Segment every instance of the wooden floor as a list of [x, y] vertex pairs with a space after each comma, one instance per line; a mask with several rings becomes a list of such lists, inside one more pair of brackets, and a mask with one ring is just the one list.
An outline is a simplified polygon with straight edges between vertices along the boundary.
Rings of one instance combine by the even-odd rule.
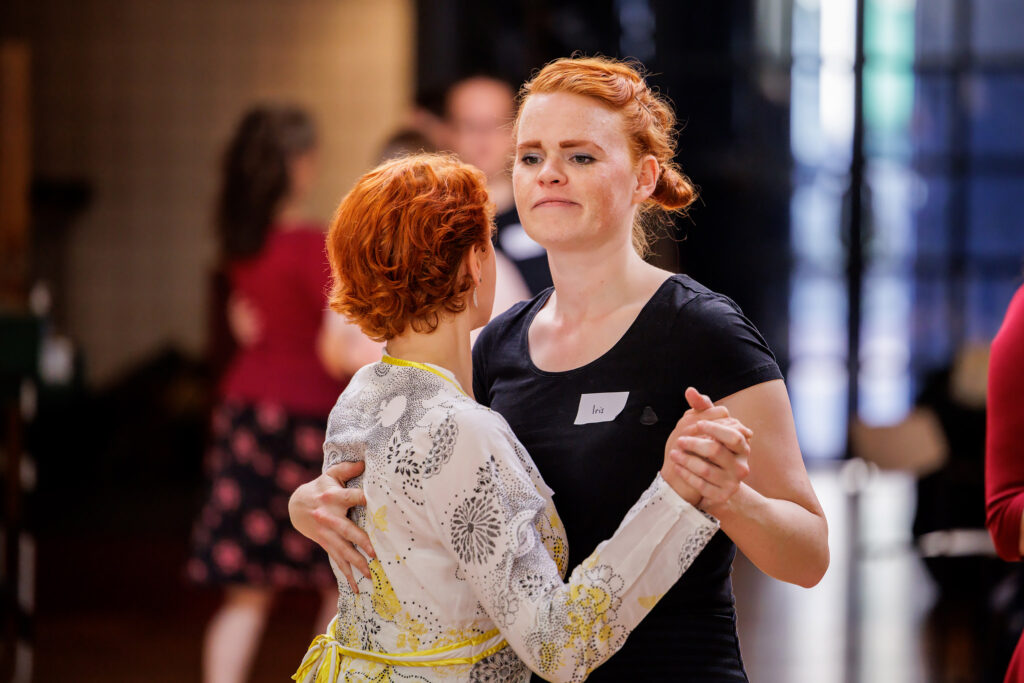
[[[39, 564], [37, 639], [33, 681], [44, 682], [106, 683], [117, 682], [176, 683], [200, 680], [200, 658], [203, 629], [219, 603], [218, 591], [194, 587], [184, 580], [183, 575], [191, 513], [183, 514], [178, 522], [168, 518], [167, 509], [190, 510], [186, 500], [164, 500], [130, 502], [120, 520], [122, 531], [91, 532], [78, 520], [70, 534], [46, 536], [40, 541]], [[250, 680], [255, 683], [288, 681], [313, 637], [318, 595], [299, 591], [282, 594], [273, 611]], [[146, 519], [155, 520], [156, 532], [142, 530]]]
[[[875, 683], [915, 683], [935, 680], [926, 669], [922, 625], [934, 597], [928, 577], [910, 544], [914, 481], [904, 476], [876, 475], [860, 497], [849, 496], [842, 473], [832, 468], [812, 472], [812, 482], [826, 512], [830, 530], [831, 565], [824, 579], [811, 590], [772, 580], [761, 573], [744, 558], [738, 557], [734, 571], [742, 648], [752, 681]], [[855, 548], [850, 534], [859, 533], [860, 541]], [[850, 592], [856, 592], [860, 599], [853, 600]], [[858, 561], [854, 564], [854, 553], [858, 551]]]
[[[158, 683], [199, 680], [201, 631], [218, 603], [215, 593], [188, 587], [181, 578], [194, 493], [160, 491], [128, 498], [109, 492], [96, 499], [74, 502], [64, 520], [45, 529], [39, 543], [38, 606], [33, 681], [91, 683], [118, 681]], [[743, 652], [752, 682], [914, 683], [928, 681], [971, 681], [970, 674], [928, 670], [923, 625], [935, 593], [909, 543], [913, 482], [900, 475], [875, 476], [858, 497], [848, 495], [849, 477], [832, 467], [812, 471], [813, 482], [829, 517], [832, 565], [825, 579], [810, 591], [768, 579], [740, 557], [735, 566], [735, 581]], [[287, 681], [311, 637], [318, 598], [311, 594], [288, 594], [274, 611], [251, 678], [254, 683]]]

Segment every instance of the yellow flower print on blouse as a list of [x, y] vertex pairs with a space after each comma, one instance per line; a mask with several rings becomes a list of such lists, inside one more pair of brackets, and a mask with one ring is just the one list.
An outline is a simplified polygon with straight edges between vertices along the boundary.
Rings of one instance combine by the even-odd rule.
[[387, 511], [387, 506], [382, 504], [377, 511], [372, 514], [371, 520], [374, 528], [383, 532], [388, 532]]
[[388, 621], [392, 621], [401, 609], [401, 605], [380, 561], [375, 559], [369, 562], [369, 566], [373, 583], [372, 604], [375, 612], [382, 618]]

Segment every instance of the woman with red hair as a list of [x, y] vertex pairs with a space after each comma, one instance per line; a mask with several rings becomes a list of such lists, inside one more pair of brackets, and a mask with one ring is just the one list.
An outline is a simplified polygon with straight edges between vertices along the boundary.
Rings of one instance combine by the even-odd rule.
[[[203, 644], [202, 681], [213, 683], [240, 683], [246, 679], [274, 601], [282, 589], [298, 587], [322, 591], [323, 601], [315, 629], [320, 630], [333, 613], [335, 583], [327, 559], [317, 547], [290, 528], [287, 513], [288, 498], [297, 485], [318, 473], [326, 417], [349, 375], [379, 352], [334, 314], [325, 315], [325, 291], [328, 275], [323, 246], [323, 225], [306, 219], [304, 206], [316, 178], [317, 133], [312, 117], [295, 105], [267, 104], [251, 108], [241, 119], [224, 153], [216, 216], [222, 263], [233, 299], [261, 320], [257, 330], [239, 336], [241, 345], [231, 353], [219, 383], [213, 416], [206, 499], [195, 523], [187, 574], [194, 583], [222, 588], [225, 597], [207, 625]], [[236, 323], [243, 318], [228, 313]]]
[[[697, 681], [747, 681], [740, 653], [730, 572], [737, 546], [763, 573], [807, 588], [818, 583], [828, 567], [827, 523], [804, 467], [783, 377], [763, 338], [732, 301], [683, 275], [674, 275], [646, 263], [646, 225], [692, 204], [696, 191], [675, 164], [675, 116], [669, 104], [651, 90], [635, 66], [607, 58], [571, 58], [552, 61], [521, 88], [513, 182], [517, 208], [527, 234], [547, 250], [554, 287], [500, 315], [483, 330], [473, 350], [475, 397], [506, 419], [557, 493], [570, 542], [570, 564], [612, 531], [664, 459], [664, 443], [679, 444], [683, 482], [692, 488], [699, 507], [719, 520], [721, 528], [680, 582], [665, 595], [618, 654], [593, 674], [590, 680]], [[349, 506], [361, 504], [357, 493], [345, 493], [334, 479], [353, 475], [350, 470], [336, 470], [299, 489], [292, 497], [292, 523], [306, 535], [332, 534], [339, 544], [335, 553], [359, 563], [358, 552], [341, 539], [360, 540], [342, 517]], [[723, 408], [757, 434], [748, 454], [720, 436], [714, 424], [676, 423], [688, 408], [699, 411]]]
[[[622, 645], [629, 633], [682, 574], [718, 528], [716, 523], [693, 506], [701, 497], [681, 480], [681, 468], [666, 456], [613, 532], [562, 582], [568, 565], [565, 535], [549, 489], [501, 415], [473, 401], [470, 331], [488, 322], [494, 295], [493, 211], [482, 172], [449, 156], [421, 155], [388, 162], [361, 178], [336, 211], [327, 241], [334, 282], [330, 306], [359, 325], [368, 337], [387, 343], [384, 357], [358, 371], [331, 411], [324, 448], [325, 469], [345, 461], [366, 463], [360, 485], [367, 501], [355, 519], [377, 550], [366, 575], [350, 586], [338, 566], [339, 612], [326, 633], [315, 640], [294, 678], [300, 681], [371, 680], [527, 680], [532, 669], [550, 680], [580, 681]], [[714, 427], [743, 449], [748, 438], [742, 426], [727, 419]]]

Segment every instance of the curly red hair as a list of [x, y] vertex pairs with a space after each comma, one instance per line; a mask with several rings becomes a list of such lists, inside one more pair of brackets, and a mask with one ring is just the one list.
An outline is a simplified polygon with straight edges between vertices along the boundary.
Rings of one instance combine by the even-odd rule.
[[486, 245], [493, 231], [494, 208], [488, 197], [484, 173], [451, 155], [421, 154], [388, 161], [361, 177], [340, 204], [332, 220], [327, 239], [327, 250], [333, 277], [329, 307], [358, 324], [365, 334], [376, 341], [386, 341], [402, 333], [409, 327], [418, 332], [433, 332], [443, 315], [460, 313], [466, 308], [466, 295], [474, 284], [470, 275], [459, 270], [470, 247]]

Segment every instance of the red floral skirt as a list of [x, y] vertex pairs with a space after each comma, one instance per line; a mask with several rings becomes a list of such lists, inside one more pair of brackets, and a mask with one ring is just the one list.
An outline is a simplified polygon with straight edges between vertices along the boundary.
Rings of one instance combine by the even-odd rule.
[[288, 517], [288, 499], [296, 487], [320, 475], [323, 461], [322, 450], [326, 426], [326, 419], [290, 415], [278, 405], [264, 403], [253, 405], [227, 401], [216, 408], [212, 417], [213, 441], [207, 456], [209, 478], [207, 498], [194, 527], [192, 549], [185, 572], [193, 582], [205, 584], [242, 584], [257, 587], [289, 587], [328, 588], [337, 585], [325, 552], [294, 529]]

